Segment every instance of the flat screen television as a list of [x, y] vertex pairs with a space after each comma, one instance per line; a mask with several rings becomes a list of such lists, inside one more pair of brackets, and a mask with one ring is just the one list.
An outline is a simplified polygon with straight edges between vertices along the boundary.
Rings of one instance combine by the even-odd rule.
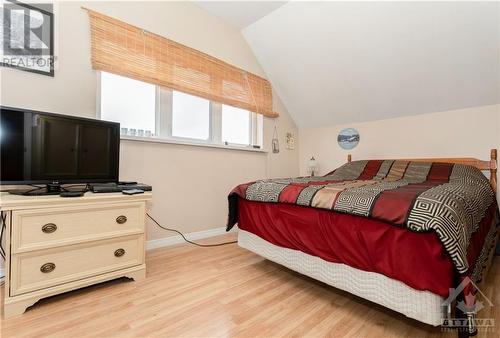
[[30, 185], [40, 184], [47, 185], [47, 190], [54, 189], [61, 184], [72, 183], [117, 182], [119, 177], [119, 165], [120, 127], [119, 123], [49, 113], [9, 107], [1, 107], [0, 116], [0, 185]]

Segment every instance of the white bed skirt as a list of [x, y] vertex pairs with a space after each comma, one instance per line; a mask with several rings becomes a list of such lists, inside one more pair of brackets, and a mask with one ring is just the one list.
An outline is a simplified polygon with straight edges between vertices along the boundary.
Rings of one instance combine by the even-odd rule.
[[318, 257], [307, 254], [300, 251], [277, 246], [249, 232], [240, 229], [238, 236], [238, 245], [265, 258], [305, 275], [360, 297], [381, 305], [424, 323], [437, 326], [442, 324], [446, 309], [442, 305], [444, 298], [428, 291], [422, 291], [416, 290], [399, 281], [378, 273], [368, 272], [350, 267], [344, 264], [328, 262]]

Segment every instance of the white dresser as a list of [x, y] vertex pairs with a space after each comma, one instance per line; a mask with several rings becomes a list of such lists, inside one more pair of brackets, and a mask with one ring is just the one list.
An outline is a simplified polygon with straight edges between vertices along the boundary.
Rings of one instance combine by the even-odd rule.
[[0, 208], [6, 223], [6, 228], [4, 248], [6, 252], [5, 273], [4, 314], [5, 318], [20, 314], [39, 299], [119, 277], [128, 277], [137, 280], [145, 277], [145, 238], [146, 204], [152, 197], [151, 193], [128, 196], [120, 193], [102, 194], [86, 193], [84, 197], [74, 198], [64, 198], [57, 196], [44, 196], [32, 197], [11, 195], [2, 193], [0, 197]]

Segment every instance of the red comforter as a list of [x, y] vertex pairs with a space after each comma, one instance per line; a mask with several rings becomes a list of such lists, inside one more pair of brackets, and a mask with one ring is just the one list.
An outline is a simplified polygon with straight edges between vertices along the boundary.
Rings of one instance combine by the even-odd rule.
[[[238, 225], [240, 229], [250, 232], [275, 245], [301, 251], [321, 258], [329, 262], [342, 263], [361, 270], [375, 272], [400, 281], [417, 290], [426, 290], [444, 297], [448, 296], [449, 288], [454, 287], [458, 276], [451, 259], [435, 232], [417, 233], [374, 219], [284, 203], [265, 203], [238, 198]], [[496, 210], [495, 206], [491, 206], [471, 240], [467, 258], [472, 267], [482, 249]]]

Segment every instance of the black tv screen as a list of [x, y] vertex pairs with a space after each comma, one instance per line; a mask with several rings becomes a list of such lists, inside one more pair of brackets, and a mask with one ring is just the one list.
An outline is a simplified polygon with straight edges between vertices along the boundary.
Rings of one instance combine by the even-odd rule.
[[119, 173], [119, 135], [120, 127], [119, 123], [54, 114], [7, 107], [1, 107], [0, 116], [0, 184], [34, 184], [67, 183], [118, 182]]

